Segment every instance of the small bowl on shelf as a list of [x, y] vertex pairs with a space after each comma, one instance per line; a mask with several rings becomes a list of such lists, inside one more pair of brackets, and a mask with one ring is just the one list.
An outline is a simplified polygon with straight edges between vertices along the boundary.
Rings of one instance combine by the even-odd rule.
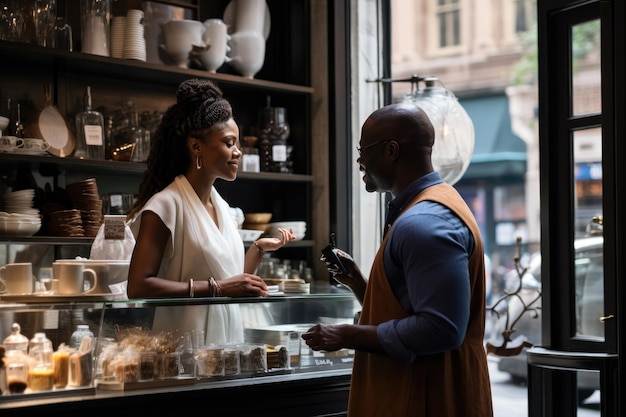
[[245, 223], [252, 224], [265, 224], [269, 223], [272, 217], [272, 213], [260, 212], [256, 212], [254, 213], [244, 213]]

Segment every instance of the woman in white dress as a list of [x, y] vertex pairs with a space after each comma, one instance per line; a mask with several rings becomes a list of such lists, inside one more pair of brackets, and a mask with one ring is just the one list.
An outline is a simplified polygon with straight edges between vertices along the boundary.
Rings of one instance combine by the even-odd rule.
[[[228, 204], [213, 186], [217, 178], [229, 181], [235, 180], [242, 154], [239, 142], [239, 128], [234, 120], [231, 107], [219, 88], [208, 80], [191, 79], [181, 83], [176, 94], [178, 102], [168, 108], [153, 138], [145, 175], [140, 187], [138, 198], [128, 215], [136, 242], [130, 265], [127, 292], [129, 298], [192, 297], [223, 296], [267, 296], [267, 286], [261, 278], [254, 274], [264, 253], [277, 250], [295, 238], [291, 230], [280, 230], [280, 238], [259, 238], [246, 252]], [[177, 330], [181, 333], [198, 329], [205, 330], [207, 342], [238, 342], [243, 340], [242, 319], [237, 305], [194, 306], [177, 309], [180, 315], [173, 315], [171, 309], [156, 312], [152, 329]]]

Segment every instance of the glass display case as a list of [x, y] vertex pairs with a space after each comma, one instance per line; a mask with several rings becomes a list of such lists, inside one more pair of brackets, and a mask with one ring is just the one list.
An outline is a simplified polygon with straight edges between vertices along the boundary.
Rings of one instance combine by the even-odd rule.
[[[85, 296], [0, 296], [0, 341], [11, 336], [17, 322], [23, 336], [29, 339], [42, 332], [51, 342], [54, 353], [69, 351], [69, 371], [60, 372], [56, 361], [52, 366], [52, 375], [69, 374], [69, 383], [62, 385], [51, 383], [51, 389], [43, 390], [32, 389], [27, 379], [24, 393], [11, 393], [7, 385], [7, 366], [3, 370], [3, 394], [0, 398], [0, 409], [19, 407], [61, 411], [80, 402], [82, 408], [87, 403], [113, 405], [116, 398], [150, 395], [160, 391], [171, 393], [176, 390], [205, 396], [208, 389], [215, 395], [221, 390], [245, 392], [259, 386], [269, 387], [291, 383], [308, 385], [320, 376], [327, 387], [327, 378], [343, 380], [345, 397], [339, 403], [346, 401], [354, 351], [345, 349], [337, 352], [312, 352], [301, 339], [301, 334], [316, 323], [352, 323], [360, 305], [346, 288], [329, 285], [312, 285], [311, 293], [287, 295], [280, 293], [266, 297], [240, 298], [206, 298], [119, 300], [101, 295]], [[213, 308], [225, 307], [237, 309], [243, 325], [243, 340], [214, 340], [209, 317]]]

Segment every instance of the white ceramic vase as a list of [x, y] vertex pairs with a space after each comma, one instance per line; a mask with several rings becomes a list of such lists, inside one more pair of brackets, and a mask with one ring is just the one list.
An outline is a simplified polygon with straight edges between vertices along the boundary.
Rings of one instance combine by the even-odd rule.
[[235, 17], [236, 31], [239, 32], [255, 31], [264, 34], [266, 1], [264, 0], [233, 0], [235, 8]]
[[253, 78], [260, 70], [263, 67], [265, 55], [265, 39], [260, 32], [252, 31], [238, 32], [232, 34], [229, 43], [231, 50], [229, 56], [229, 63], [238, 73], [247, 78]]

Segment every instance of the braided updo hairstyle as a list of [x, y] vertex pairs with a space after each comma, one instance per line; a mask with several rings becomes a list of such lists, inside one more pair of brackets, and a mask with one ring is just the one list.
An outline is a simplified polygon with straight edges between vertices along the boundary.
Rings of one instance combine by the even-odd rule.
[[179, 86], [176, 93], [177, 101], [166, 110], [151, 142], [150, 152], [147, 161], [147, 169], [140, 185], [138, 198], [126, 218], [132, 219], [135, 215], [154, 194], [162, 190], [172, 182], [175, 177], [186, 172], [191, 162], [186, 140], [190, 137], [202, 138], [213, 129], [222, 128], [233, 116], [231, 105], [223, 96], [222, 92], [215, 84], [208, 80], [198, 79], [192, 79], [182, 82]]

